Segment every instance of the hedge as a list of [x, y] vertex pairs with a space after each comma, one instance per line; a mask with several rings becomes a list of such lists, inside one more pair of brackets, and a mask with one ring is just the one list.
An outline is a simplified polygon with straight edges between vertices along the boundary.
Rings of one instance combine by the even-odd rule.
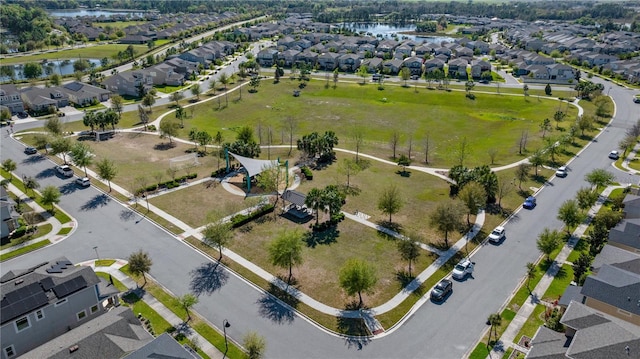
[[236, 215], [231, 218], [232, 228], [236, 228], [241, 226], [249, 222], [273, 211], [274, 209], [274, 205], [268, 204], [253, 212], [249, 214], [240, 214]]
[[312, 180], [313, 178], [313, 174], [311, 170], [307, 167], [305, 166], [301, 168], [301, 170], [307, 180]]

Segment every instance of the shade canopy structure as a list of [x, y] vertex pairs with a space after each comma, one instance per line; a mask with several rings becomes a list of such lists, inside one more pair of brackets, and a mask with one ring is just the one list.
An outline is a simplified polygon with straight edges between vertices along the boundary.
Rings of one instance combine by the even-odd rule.
[[252, 177], [259, 174], [264, 170], [275, 166], [275, 167], [279, 166], [278, 160], [262, 160], [245, 157], [229, 152], [227, 153], [231, 155], [243, 166], [249, 177]]
[[282, 199], [295, 205], [301, 207], [305, 206], [306, 195], [302, 193], [296, 191], [290, 190], [285, 190], [281, 197]]

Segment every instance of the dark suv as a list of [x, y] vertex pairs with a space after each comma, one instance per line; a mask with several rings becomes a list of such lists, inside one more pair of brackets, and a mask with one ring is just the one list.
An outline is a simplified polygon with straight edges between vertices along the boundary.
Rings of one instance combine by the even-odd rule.
[[452, 281], [451, 281], [447, 279], [444, 279], [438, 283], [432, 290], [430, 296], [431, 299], [438, 302], [444, 300], [449, 293], [452, 292]]

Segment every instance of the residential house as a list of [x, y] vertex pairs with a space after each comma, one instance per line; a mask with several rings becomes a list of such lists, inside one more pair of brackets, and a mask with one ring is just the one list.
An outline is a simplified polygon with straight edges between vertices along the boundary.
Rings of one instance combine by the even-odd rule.
[[566, 328], [565, 333], [556, 332], [544, 326], [540, 326], [531, 342], [531, 347], [525, 358], [529, 359], [604, 358], [630, 358], [640, 352], [640, 327], [631, 324], [596, 310], [573, 300], [567, 308], [560, 321]]
[[525, 71], [526, 69], [527, 74], [527, 78], [531, 79], [540, 80], [549, 80], [550, 76], [549, 75], [549, 70], [546, 66], [542, 65], [531, 65], [524, 68]]
[[284, 51], [277, 54], [278, 61], [282, 63], [284, 67], [290, 67], [297, 62], [300, 51], [291, 49]]
[[483, 41], [478, 40], [476, 41], [468, 41], [464, 46], [471, 49], [475, 54], [476, 48], [482, 54], [488, 54], [490, 50], [489, 44]]
[[433, 58], [426, 61], [424, 63], [425, 72], [430, 72], [435, 70], [438, 69], [443, 71], [444, 69], [445, 62], [441, 59], [437, 58]]
[[35, 112], [41, 112], [47, 110], [51, 107], [57, 108], [69, 106], [69, 97], [61, 88], [56, 86], [56, 87], [43, 88], [35, 87], [28, 87], [21, 90], [21, 97], [26, 108]]
[[188, 346], [183, 346], [179, 343], [170, 335], [166, 333], [163, 333], [152, 341], [141, 348], [130, 354], [126, 355], [123, 359], [140, 359], [163, 358], [170, 359], [168, 358], [181, 359], [202, 359], [200, 355]]
[[371, 53], [371, 54], [375, 53], [376, 49], [376, 46], [372, 44], [368, 43], [366, 43], [359, 45], [358, 50], [358, 51], [367, 52]]
[[393, 59], [391, 60], [383, 61], [382, 66], [384, 73], [388, 74], [397, 75], [399, 72], [403, 64], [403, 60], [399, 59]]
[[448, 58], [447, 59], [451, 57], [452, 53], [451, 49], [444, 47], [437, 47], [434, 49], [434, 53], [436, 56], [440, 55], [444, 55]]
[[68, 95], [70, 103], [82, 106], [88, 105], [93, 103], [107, 101], [110, 97], [111, 91], [87, 84], [76, 81], [62, 85], [62, 90]]
[[276, 60], [277, 60], [278, 51], [274, 48], [266, 48], [258, 52], [257, 57], [257, 61], [260, 66], [265, 67], [270, 67], [274, 65]]
[[213, 52], [209, 51], [202, 47], [200, 47], [195, 49], [182, 53], [178, 56], [179, 58], [187, 61], [194, 62], [201, 64], [207, 68], [211, 62], [215, 61], [216, 58]]
[[376, 73], [382, 69], [382, 66], [383, 60], [377, 57], [373, 57], [375, 58], [370, 58], [362, 60], [361, 66], [365, 66], [370, 73]]
[[161, 63], [156, 65], [149, 67], [145, 69], [152, 78], [154, 86], [155, 85], [182, 86], [184, 84], [185, 76], [182, 74], [176, 72], [174, 67], [166, 63]]
[[423, 62], [421, 58], [413, 56], [414, 57], [409, 57], [404, 60], [403, 63], [403, 67], [406, 67], [410, 69], [412, 75], [414, 75], [421, 76], [423, 71], [422, 66]]
[[636, 253], [640, 253], [640, 236], [638, 235], [640, 232], [640, 218], [629, 218], [623, 220], [610, 230], [609, 235], [608, 244]]
[[546, 66], [548, 70], [549, 74], [549, 79], [553, 81], [570, 81], [575, 80], [575, 74], [574, 69], [570, 66], [558, 63], [554, 63]]
[[624, 208], [623, 209], [624, 217], [627, 219], [640, 218], [640, 197], [636, 194], [627, 194], [623, 200], [623, 204]]
[[123, 38], [119, 40], [119, 43], [124, 44], [145, 44], [152, 40], [151, 38], [145, 36], [139, 35], [128, 35]]
[[9, 234], [19, 227], [18, 218], [20, 218], [20, 214], [15, 210], [15, 202], [8, 194], [4, 187], [0, 187], [0, 237], [5, 238], [9, 236]]
[[433, 47], [431, 44], [427, 43], [423, 43], [415, 48], [415, 55], [419, 57], [423, 57], [432, 53], [433, 51]]
[[[105, 307], [115, 303], [118, 291], [99, 278], [90, 267], [75, 266], [65, 258], [60, 258], [25, 270], [9, 271], [0, 278], [0, 290], [2, 297], [0, 302], [1, 320], [0, 331], [2, 339], [2, 358], [7, 359], [20, 356], [47, 342], [72, 330], [105, 313]], [[42, 358], [42, 356], [27, 356], [34, 358]]]
[[468, 76], [467, 71], [467, 67], [468, 63], [466, 59], [455, 58], [457, 59], [450, 60], [448, 64], [448, 74], [449, 78], [454, 79], [456, 78], [467, 79]]
[[338, 61], [339, 67], [342, 71], [355, 72], [360, 66], [361, 61], [358, 55], [350, 53], [348, 53], [338, 57]]
[[480, 78], [482, 74], [482, 73], [491, 71], [491, 64], [488, 62], [484, 60], [472, 60], [471, 65], [471, 73], [473, 78]]
[[[106, 89], [114, 93], [125, 96], [139, 97], [140, 88], [142, 87], [145, 93], [153, 87], [153, 78], [149, 72], [141, 70], [131, 71], [122, 72], [107, 78], [103, 81], [103, 85], [105, 85]], [[166, 62], [170, 64], [170, 61]]]
[[609, 244], [605, 244], [601, 251], [594, 259], [591, 265], [591, 271], [595, 276], [603, 265], [610, 265], [617, 268], [626, 269], [639, 265], [636, 263], [640, 262], [640, 253], [634, 253], [629, 251]]
[[398, 42], [394, 40], [382, 40], [378, 45], [376, 49], [378, 52], [383, 53], [392, 53], [397, 46], [398, 46]]
[[334, 70], [338, 65], [338, 59], [341, 55], [341, 54], [330, 52], [325, 52], [317, 57], [317, 62], [320, 68], [324, 70]]
[[464, 57], [471, 58], [474, 56], [474, 52], [472, 49], [465, 47], [461, 46], [457, 46], [452, 49], [453, 54], [458, 58]]
[[11, 112], [13, 114], [24, 112], [24, 107], [22, 99], [18, 90], [14, 84], [2, 84], [0, 87], [0, 105], [8, 108]]
[[318, 61], [318, 54], [307, 49], [303, 51], [298, 54], [298, 62], [303, 63], [304, 63], [311, 66], [315, 66]]
[[397, 54], [401, 54], [400, 58], [404, 58], [408, 57], [412, 55], [413, 48], [409, 45], [405, 43], [403, 43], [395, 48], [395, 53]]
[[187, 78], [193, 74], [198, 73], [198, 69], [199, 65], [198, 63], [185, 60], [181, 59], [178, 57], [174, 57], [164, 61], [164, 63], [173, 67], [175, 72], [180, 74]]

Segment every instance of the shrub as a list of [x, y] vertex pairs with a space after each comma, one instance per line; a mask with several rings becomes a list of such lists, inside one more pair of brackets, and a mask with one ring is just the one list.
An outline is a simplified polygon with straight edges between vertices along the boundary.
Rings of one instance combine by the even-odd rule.
[[197, 178], [197, 173], [192, 173], [190, 174], [189, 174], [185, 177], [188, 179], [193, 179]]
[[156, 131], [156, 129], [155, 125], [148, 125], [147, 128], [148, 131]]
[[22, 225], [16, 229], [11, 236], [11, 238], [17, 238], [21, 237], [26, 234], [27, 230], [27, 227], [23, 225]]
[[311, 170], [306, 166], [305, 166], [301, 168], [301, 170], [307, 180], [312, 180], [313, 178], [313, 174]]
[[236, 215], [231, 218], [232, 227], [235, 228], [239, 227], [249, 222], [273, 211], [275, 207], [270, 204], [264, 206], [257, 210], [249, 214], [240, 214]]
[[212, 172], [211, 175], [211, 177], [223, 177], [226, 173], [226, 168], [221, 168], [217, 170]]
[[173, 181], [166, 183], [166, 187], [167, 189], [171, 189], [177, 187], [179, 187], [179, 183], [175, 182], [176, 181]]
[[147, 186], [146, 189], [147, 192], [153, 192], [157, 190], [158, 186], [157, 184], [154, 184]]

